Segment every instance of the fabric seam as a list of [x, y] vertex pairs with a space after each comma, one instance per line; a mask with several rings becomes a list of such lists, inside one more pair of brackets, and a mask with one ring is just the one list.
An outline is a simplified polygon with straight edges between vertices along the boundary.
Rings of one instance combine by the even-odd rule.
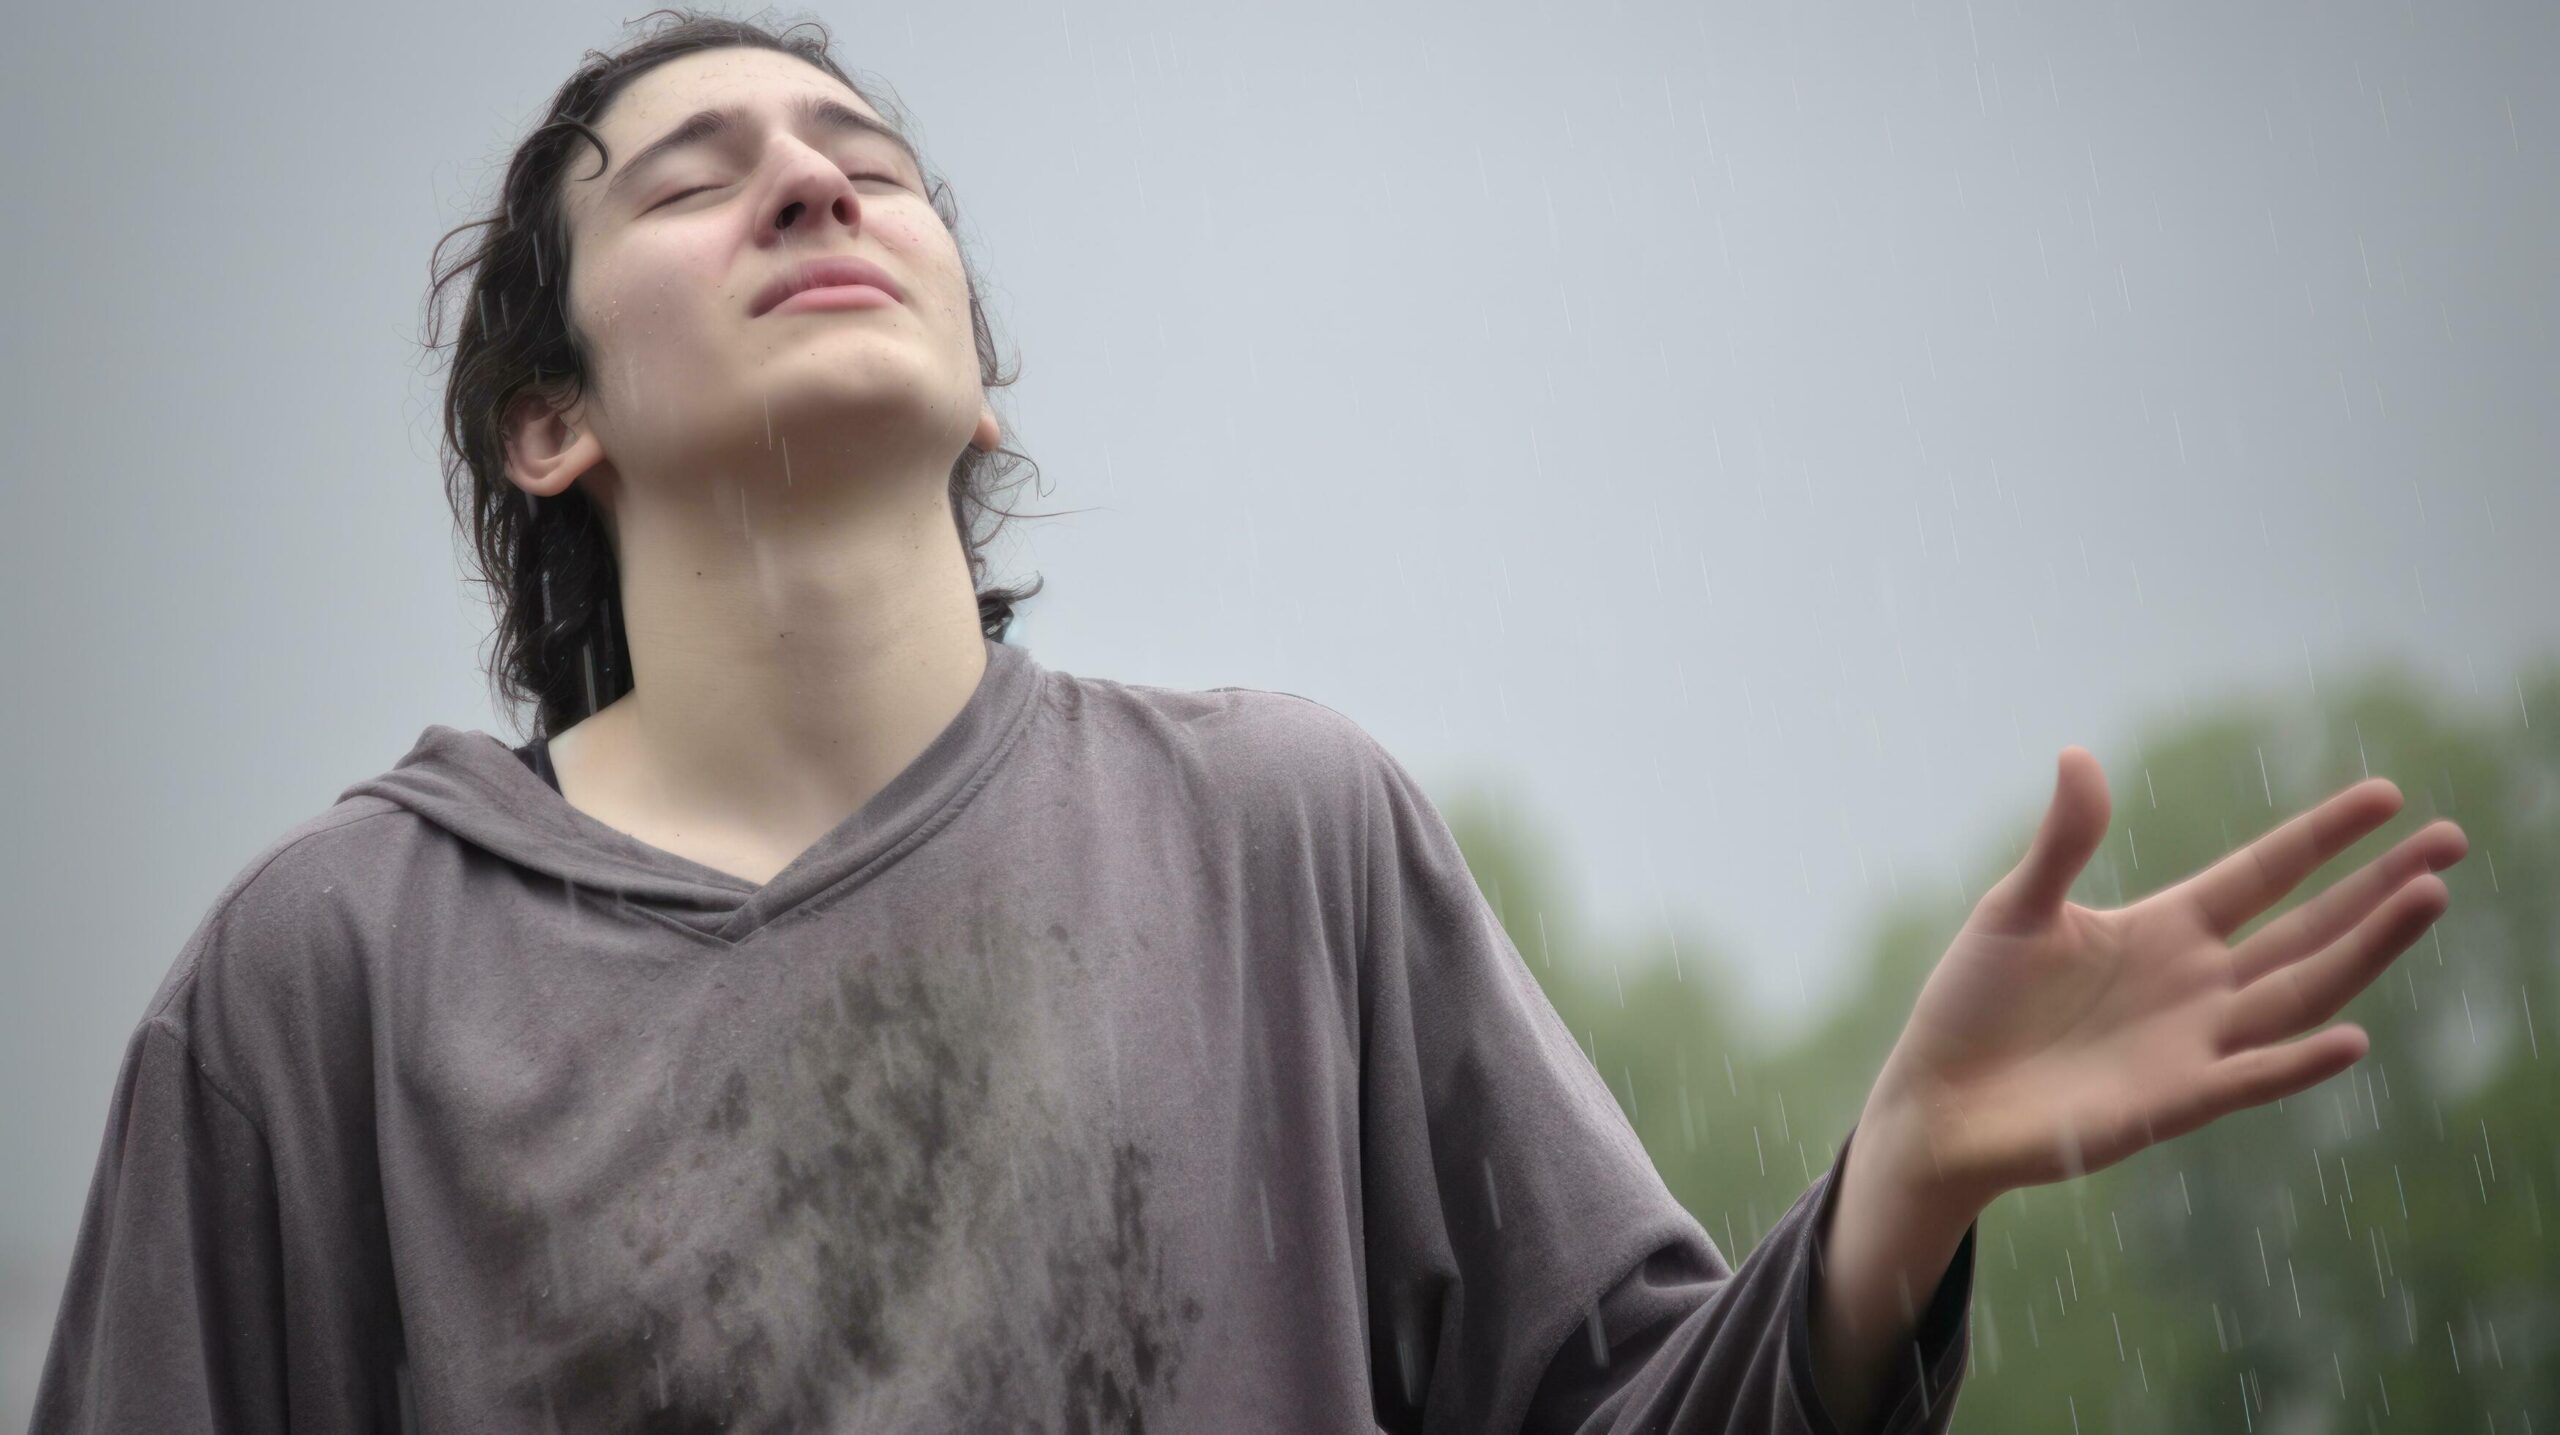
[[1036, 671], [1007, 728], [967, 780], [940, 809], [926, 817], [904, 837], [866, 863], [735, 940], [717, 937], [735, 949], [747, 946], [766, 933], [822, 913], [849, 892], [863, 885], [946, 828], [1004, 771], [1004, 760], [1036, 722], [1041, 698], [1047, 690], [1047, 670]]
[[[272, 1147], [261, 1122], [242, 1099], [234, 1095], [195, 1051], [191, 1039], [166, 1017], [155, 1014], [144, 1022], [146, 1034], [164, 1037], [176, 1045], [179, 1055], [204, 1084], [249, 1127], [263, 1151], [272, 1156]], [[192, 974], [185, 985], [193, 985]]]

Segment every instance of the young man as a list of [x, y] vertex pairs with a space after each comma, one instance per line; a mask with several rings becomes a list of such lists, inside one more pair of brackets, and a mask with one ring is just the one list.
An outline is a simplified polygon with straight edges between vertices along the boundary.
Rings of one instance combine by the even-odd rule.
[[[594, 366], [587, 398], [510, 414], [506, 479], [539, 501], [579, 488], [610, 523], [633, 685], [546, 744], [431, 725], [407, 757], [268, 847], [221, 893], [129, 1045], [38, 1405], [38, 1430], [919, 1429], [1944, 1431], [1965, 1362], [1976, 1211], [2003, 1185], [2062, 1178], [2039, 1162], [2062, 1111], [1985, 1094], [2008, 1080], [2071, 1093], [2115, 1069], [2033, 1024], [2075, 994], [2005, 971], [2000, 1030], [1975, 1027], [1986, 963], [2032, 961], [2105, 813], [2093, 763], [2068, 758], [2049, 830], [1934, 984], [1850, 1143], [1736, 1270], [1676, 1200], [1485, 905], [1447, 828], [1407, 771], [1348, 720], [1311, 700], [1259, 690], [1176, 691], [1063, 673], [986, 634], [948, 496], [955, 455], [999, 442], [973, 350], [966, 273], [905, 148], [818, 105], [886, 124], [860, 94], [796, 55], [749, 43], [679, 54], [631, 78], [596, 122], [612, 160], [563, 180], [565, 318]], [[2090, 1129], [2089, 1167], [2125, 1155], [2121, 1123]]]

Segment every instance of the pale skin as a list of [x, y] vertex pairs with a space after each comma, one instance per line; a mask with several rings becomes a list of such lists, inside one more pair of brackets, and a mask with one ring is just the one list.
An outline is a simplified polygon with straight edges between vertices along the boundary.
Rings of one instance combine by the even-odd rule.
[[[960, 257], [910, 157], [888, 142], [810, 127], [791, 106], [817, 94], [879, 119], [862, 97], [801, 60], [737, 47], [681, 57], [640, 76], [600, 118], [612, 166], [574, 165], [563, 186], [571, 244], [568, 311], [591, 345], [595, 382], [583, 397], [528, 396], [508, 416], [509, 480], [540, 498], [580, 485], [606, 517], [619, 567], [634, 690], [555, 736], [551, 755], [570, 804], [637, 839], [760, 886], [884, 787], [959, 713], [985, 667], [975, 594], [944, 489], [964, 445], [992, 451], [1002, 434], [979, 377]], [[2094, 758], [2066, 748], [2054, 806], [2027, 861], [1988, 894], [1928, 982], [1866, 1105], [1845, 1171], [1817, 1305], [1814, 1358], [1824, 1405], [1859, 1430], [1973, 1217], [1999, 1192], [2096, 1170], [2220, 1115], [2309, 1087], [2360, 1058], [2367, 1040], [2352, 1024], [2283, 1042], [2336, 1012], [2444, 909], [2445, 886], [2429, 874], [2464, 854], [2461, 830], [2439, 822], [2234, 949], [2223, 938], [2399, 807], [2390, 783], [2361, 783], [2187, 883], [2121, 911], [2090, 911], [2061, 897], [2104, 833], [2108, 801]], [[776, 273], [836, 253], [879, 263], [905, 290], [889, 308], [750, 314], [750, 299]], [[625, 174], [631, 156], [698, 110], [741, 106], [731, 132]]]
[[[831, 76], [792, 56], [739, 46], [680, 57], [638, 76], [596, 124], [612, 154], [602, 174], [585, 148], [562, 182], [570, 237], [569, 314], [590, 343], [593, 381], [584, 396], [530, 395], [509, 414], [509, 479], [545, 498], [578, 484], [605, 514], [618, 563], [634, 690], [555, 736], [551, 755], [572, 806], [640, 840], [759, 885], [870, 799], [946, 726], [974, 691], [986, 663], [974, 589], [944, 490], [964, 445], [992, 451], [1002, 436], [979, 375], [962, 261], [911, 157], [889, 140], [828, 130], [793, 113], [794, 102], [818, 94], [876, 119], [879, 111]], [[905, 301], [883, 309], [751, 313], [751, 301], [768, 279], [820, 255], [868, 258], [900, 284]], [[699, 110], [732, 105], [745, 111], [732, 131], [623, 174], [635, 154]]]
[[1927, 981], [1865, 1104], [1843, 1172], [1813, 1318], [1813, 1362], [1823, 1403], [1846, 1432], [1875, 1428], [1885, 1416], [1874, 1395], [1910, 1371], [1917, 1321], [1977, 1215], [2003, 1192], [2093, 1173], [2224, 1116], [2303, 1091], [2354, 1065], [2369, 1049], [2368, 1035], [2351, 1021], [2319, 1028], [2388, 968], [2448, 908], [2448, 887], [2436, 874], [2464, 858], [2468, 841], [2457, 823], [2437, 820], [2241, 941], [2232, 937], [2332, 859], [2400, 812], [2401, 792], [2381, 777], [2353, 784], [2184, 881], [2123, 908], [2096, 911], [2064, 898], [2106, 834], [2110, 806], [2102, 770], [2085, 748], [2067, 747], [2060, 756], [2054, 797], [2025, 859], [1985, 894]]

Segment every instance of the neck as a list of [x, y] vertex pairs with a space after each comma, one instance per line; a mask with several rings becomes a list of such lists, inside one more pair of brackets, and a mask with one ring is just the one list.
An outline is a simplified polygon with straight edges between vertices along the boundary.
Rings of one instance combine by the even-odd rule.
[[649, 484], [649, 498], [689, 492], [698, 500], [618, 505], [614, 532], [634, 687], [573, 731], [588, 763], [613, 770], [661, 809], [732, 830], [823, 830], [869, 800], [941, 732], [974, 692], [987, 661], [971, 576], [940, 484], [866, 490], [804, 473], [801, 483], [719, 482], [693, 488]]

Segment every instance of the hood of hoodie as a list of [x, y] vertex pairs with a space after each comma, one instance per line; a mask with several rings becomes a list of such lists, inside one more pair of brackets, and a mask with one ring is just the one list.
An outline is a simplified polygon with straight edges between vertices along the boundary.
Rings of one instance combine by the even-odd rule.
[[987, 662], [978, 685], [960, 711], [916, 758], [863, 806], [814, 842], [762, 886], [638, 840], [578, 810], [516, 756], [510, 744], [488, 732], [431, 724], [391, 770], [347, 787], [336, 799], [375, 796], [407, 809], [458, 840], [516, 866], [627, 902], [727, 919], [712, 929], [734, 939], [793, 907], [863, 878], [918, 843], [957, 813], [990, 775], [1025, 725], [1047, 671], [1021, 648], [985, 639]]

